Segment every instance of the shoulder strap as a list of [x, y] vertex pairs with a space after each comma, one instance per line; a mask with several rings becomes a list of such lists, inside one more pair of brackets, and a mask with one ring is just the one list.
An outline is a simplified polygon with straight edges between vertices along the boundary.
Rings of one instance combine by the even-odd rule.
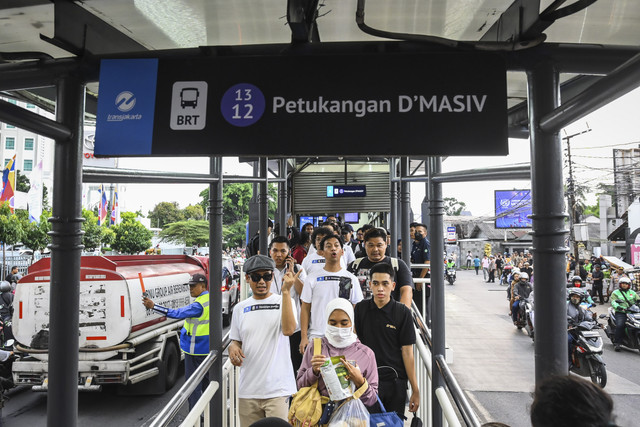
[[620, 292], [623, 297], [629, 306], [631, 306], [632, 305], [627, 298], [625, 294], [621, 289]]
[[321, 353], [321, 338], [314, 338], [314, 356], [316, 355], [320, 355]]
[[392, 267], [393, 267], [396, 272], [398, 271], [399, 267], [399, 263], [398, 258], [392, 257], [390, 257]]

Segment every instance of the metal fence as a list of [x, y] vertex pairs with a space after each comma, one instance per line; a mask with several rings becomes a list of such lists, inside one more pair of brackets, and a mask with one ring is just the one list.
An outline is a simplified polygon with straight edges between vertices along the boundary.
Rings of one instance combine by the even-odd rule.
[[22, 276], [26, 275], [28, 267], [32, 264], [32, 257], [29, 255], [5, 255], [3, 263], [2, 253], [0, 251], [0, 259], [1, 271], [0, 276], [3, 281], [6, 277], [14, 266], [18, 267], [18, 274]]

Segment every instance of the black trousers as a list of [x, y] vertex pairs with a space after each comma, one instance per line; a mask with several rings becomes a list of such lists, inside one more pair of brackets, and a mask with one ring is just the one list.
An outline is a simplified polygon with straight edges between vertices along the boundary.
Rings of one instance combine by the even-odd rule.
[[405, 419], [405, 415], [407, 395], [408, 380], [406, 379], [395, 378], [397, 379], [385, 380], [379, 380], [378, 389], [378, 395], [385, 408], [386, 412], [391, 412], [393, 411], [400, 415], [402, 419]]
[[599, 303], [604, 303], [603, 292], [603, 286], [602, 282], [596, 283], [595, 281], [592, 288], [592, 297], [595, 297], [597, 292], [597, 294], [599, 299]]
[[293, 367], [294, 374], [294, 378], [297, 378], [297, 373], [300, 367], [303, 357], [299, 350], [299, 346], [301, 341], [301, 331], [297, 331], [289, 337], [290, 345], [290, 351], [291, 359]]

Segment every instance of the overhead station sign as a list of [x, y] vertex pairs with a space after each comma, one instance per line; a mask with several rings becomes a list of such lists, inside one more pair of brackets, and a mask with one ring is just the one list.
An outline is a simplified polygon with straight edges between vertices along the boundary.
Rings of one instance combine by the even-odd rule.
[[331, 185], [326, 187], [327, 189], [327, 197], [333, 198], [334, 197], [366, 197], [366, 185], [342, 185], [344, 186], [336, 185]]
[[506, 69], [502, 58], [490, 54], [460, 53], [423, 54], [365, 54], [343, 55], [225, 57], [101, 60], [95, 154], [105, 156], [231, 155], [255, 156], [366, 155], [499, 155], [508, 154], [507, 137]]

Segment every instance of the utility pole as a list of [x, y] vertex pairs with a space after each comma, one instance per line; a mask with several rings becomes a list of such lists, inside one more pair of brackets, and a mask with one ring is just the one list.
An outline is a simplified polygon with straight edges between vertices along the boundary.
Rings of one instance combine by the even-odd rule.
[[578, 275], [580, 271], [579, 263], [580, 259], [578, 243], [575, 234], [575, 224], [579, 223], [578, 213], [576, 207], [576, 202], [575, 181], [573, 175], [573, 165], [571, 155], [571, 139], [575, 137], [589, 132], [592, 130], [587, 124], [587, 129], [581, 132], [566, 136], [561, 138], [567, 142], [567, 158], [569, 170], [569, 176], [567, 184], [567, 193], [569, 213], [570, 239], [572, 240], [574, 253], [576, 261], [574, 274]]

